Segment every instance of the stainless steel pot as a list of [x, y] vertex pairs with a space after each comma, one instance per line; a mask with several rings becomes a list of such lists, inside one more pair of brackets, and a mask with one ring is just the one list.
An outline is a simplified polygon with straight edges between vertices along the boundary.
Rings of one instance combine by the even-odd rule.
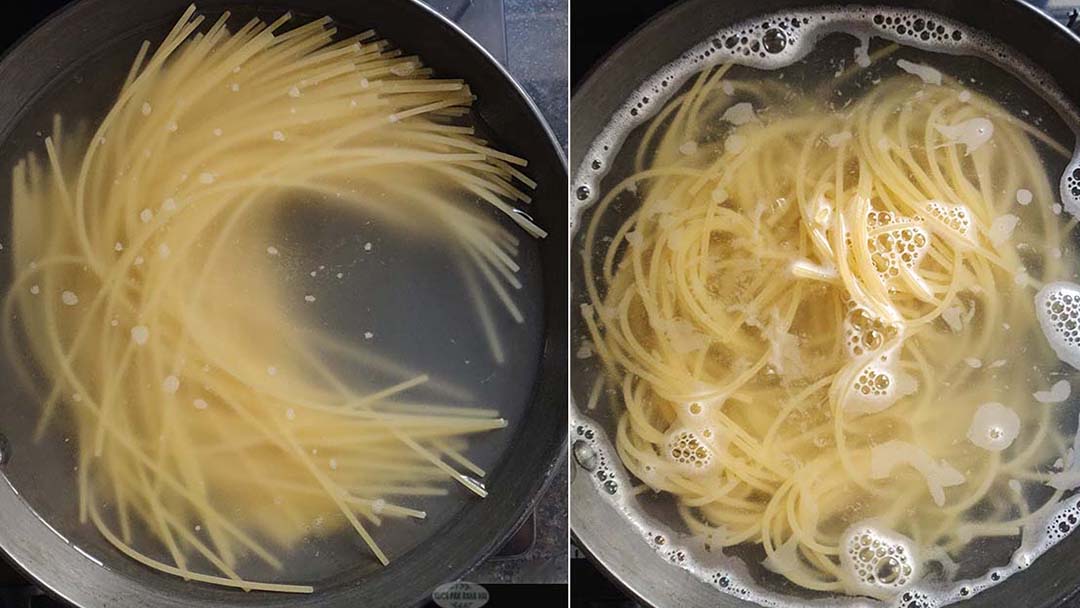
[[[618, 462], [599, 463], [588, 439], [577, 433], [577, 424], [597, 426], [583, 408], [591, 384], [577, 373], [571, 373], [571, 525], [575, 542], [611, 579], [641, 603], [659, 608], [751, 608], [754, 604], [725, 593], [697, 577], [658, 551], [605, 494], [611, 487], [596, 477], [605, 468], [623, 469]], [[810, 0], [766, 0], [744, 1], [683, 0], [643, 25], [595, 64], [572, 96], [571, 139], [571, 167], [578, 171], [590, 146], [609, 121], [644, 80], [723, 27], [768, 14], [799, 9], [828, 7], [833, 3]], [[843, 3], [855, 6], [885, 6], [933, 12], [982, 30], [1020, 52], [1052, 76], [1074, 106], [1080, 106], [1080, 79], [1075, 65], [1080, 53], [1080, 37], [1031, 6], [1017, 0], [869, 0]], [[1072, 534], [1039, 559], [1027, 570], [961, 604], [967, 607], [1059, 607], [1080, 588], [1080, 572], [1075, 565], [1080, 556], [1080, 536]], [[580, 318], [576, 311], [582, 295], [571, 289], [571, 336], [583, 335]], [[571, 285], [582, 281], [580, 265], [572, 265]]]
[[[490, 474], [488, 499], [472, 501], [437, 526], [437, 533], [421, 545], [398, 556], [386, 569], [343, 561], [344, 572], [321, 582], [310, 597], [236, 592], [182, 581], [127, 560], [103, 541], [83, 532], [68, 516], [42, 520], [29, 503], [74, 501], [74, 487], [62, 481], [72, 462], [62, 450], [18, 448], [28, 443], [11, 411], [28, 406], [20, 401], [15, 386], [1, 386], [0, 434], [7, 434], [12, 451], [6, 464], [0, 465], [0, 549], [15, 565], [50, 592], [79, 607], [161, 607], [282, 606], [299, 607], [412, 606], [427, 600], [436, 586], [457, 579], [499, 547], [528, 514], [538, 496], [563, 464], [565, 452], [566, 298], [565, 198], [566, 168], [563, 154], [533, 103], [496, 61], [457, 27], [415, 0], [367, 2], [327, 0], [240, 2], [210, 0], [198, 2], [200, 11], [213, 17], [227, 7], [240, 19], [257, 14], [274, 19], [288, 9], [301, 18], [331, 15], [343, 31], [376, 28], [382, 36], [419, 55], [441, 75], [466, 79], [478, 96], [477, 115], [500, 147], [530, 159], [529, 173], [539, 184], [530, 213], [552, 233], [531, 252], [540, 269], [533, 278], [540, 287], [525, 305], [541, 328], [535, 344], [519, 345], [529, 363], [521, 371], [523, 399], [507, 417], [512, 420], [506, 455]], [[95, 73], [95, 59], [117, 44], [137, 45], [142, 38], [161, 39], [190, 0], [84, 0], [68, 6], [28, 34], [0, 60], [0, 148], [13, 153], [21, 120], [57, 82], [77, 77], [87, 96], [105, 99], [115, 88], [112, 71]], [[6, 178], [0, 182], [0, 218], [10, 217]], [[0, 260], [0, 288], [8, 284], [12, 275], [9, 262]], [[0, 243], [10, 243], [10, 226], [0, 219]], [[0, 369], [0, 386], [11, 378]], [[421, 323], [409, 336], [423, 335]]]

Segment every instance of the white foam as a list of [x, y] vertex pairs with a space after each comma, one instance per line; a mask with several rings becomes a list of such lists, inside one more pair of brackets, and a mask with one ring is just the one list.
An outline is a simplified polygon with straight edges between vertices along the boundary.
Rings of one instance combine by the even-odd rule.
[[904, 59], [900, 59], [895, 64], [902, 70], [919, 78], [926, 84], [941, 85], [942, 81], [942, 75], [940, 71], [932, 67], [921, 64], [914, 63]]
[[1038, 402], [1050, 404], [1064, 402], [1070, 396], [1071, 390], [1071, 386], [1068, 380], [1061, 380], [1056, 383], [1047, 391], [1037, 391], [1032, 395]]
[[1000, 403], [990, 402], [982, 405], [977, 409], [967, 433], [968, 440], [975, 445], [988, 451], [999, 452], [1008, 448], [1019, 434], [1021, 424], [1019, 416], [1011, 409]]
[[842, 568], [847, 578], [845, 583], [850, 591], [885, 600], [891, 599], [918, 579], [921, 573], [912, 542], [898, 533], [884, 529], [874, 522], [861, 522], [848, 528], [842, 536], [840, 558]]
[[859, 36], [859, 43], [855, 50], [855, 64], [864, 68], [871, 66], [871, 59], [869, 55], [869, 45], [870, 41], [869, 36], [861, 35], [863, 36]]
[[759, 121], [752, 104], [748, 102], [740, 102], [729, 107], [722, 116], [722, 119], [734, 125], [739, 126], [749, 123]]
[[1054, 282], [1045, 286], [1036, 294], [1035, 303], [1036, 312], [1040, 322], [1040, 326], [1048, 342], [1060, 360], [1080, 370], [1080, 285], [1066, 282]]
[[951, 142], [966, 146], [966, 154], [969, 155], [993, 138], [994, 128], [993, 123], [987, 118], [977, 117], [952, 125], [937, 124], [933, 126], [937, 131]]
[[970, 211], [965, 205], [957, 204], [950, 204], [934, 200], [926, 202], [926, 209], [929, 215], [938, 221], [951, 233], [959, 237], [958, 242], [964, 249], [974, 242], [972, 215]]
[[963, 321], [963, 309], [958, 306], [951, 306], [943, 310], [941, 314], [942, 319], [954, 333], [958, 333], [962, 331], [964, 326]]
[[916, 469], [925, 479], [931, 496], [937, 506], [943, 506], [945, 501], [944, 489], [961, 484], [966, 480], [964, 475], [943, 460], [936, 463], [926, 451], [912, 444], [897, 440], [892, 440], [882, 444], [874, 446], [871, 451], [870, 477], [877, 480], [888, 479], [895, 468], [906, 465]]
[[707, 429], [691, 429], [683, 427], [679, 427], [668, 432], [665, 443], [664, 457], [681, 468], [688, 474], [700, 474], [710, 471], [715, 463], [713, 451], [706, 436], [712, 433]]
[[865, 415], [880, 412], [891, 407], [902, 398], [917, 392], [918, 384], [916, 379], [900, 370], [895, 350], [890, 350], [881, 358], [877, 357], [854, 375], [852, 385], [843, 402], [844, 411], [852, 415]]

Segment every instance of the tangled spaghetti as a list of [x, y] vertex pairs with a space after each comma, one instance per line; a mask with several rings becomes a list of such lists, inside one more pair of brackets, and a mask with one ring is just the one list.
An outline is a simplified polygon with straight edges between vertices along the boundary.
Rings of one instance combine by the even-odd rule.
[[[1074, 220], [1063, 221], [1050, 206], [1056, 198], [1041, 154], [1069, 155], [1067, 149], [991, 100], [948, 78], [934, 85], [905, 74], [886, 77], [839, 110], [817, 96], [797, 94], [777, 79], [731, 79], [726, 65], [702, 71], [643, 127], [630, 174], [605, 190], [585, 228], [582, 253], [588, 302], [580, 307], [591, 345], [608, 372], [594, 386], [588, 407], [595, 407], [606, 383], [614, 390], [618, 425], [614, 441], [623, 464], [651, 491], [673, 495], [686, 526], [713, 547], [760, 545], [768, 568], [809, 590], [889, 597], [918, 578], [929, 560], [948, 565], [976, 538], [1019, 535], [1023, 526], [1054, 506], [1064, 493], [1044, 486], [1050, 478], [1042, 469], [1069, 447], [1054, 408], [1031, 397], [1048, 384], [1031, 369], [1057, 370], [1057, 360], [1042, 335], [1032, 300], [1038, 287], [1075, 269], [1060, 253]], [[924, 76], [929, 68], [908, 63], [901, 68]]]

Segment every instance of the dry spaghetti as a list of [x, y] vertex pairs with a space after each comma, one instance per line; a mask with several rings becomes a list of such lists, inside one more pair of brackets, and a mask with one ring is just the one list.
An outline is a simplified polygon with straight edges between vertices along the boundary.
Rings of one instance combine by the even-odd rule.
[[[281, 569], [281, 553], [309, 537], [351, 527], [383, 565], [389, 561], [371, 532], [387, 519], [424, 518], [426, 512], [407, 506], [411, 497], [446, 494], [448, 479], [483, 497], [482, 469], [464, 455], [468, 436], [505, 427], [496, 410], [458, 405], [471, 399], [470, 392], [329, 334], [302, 313], [277, 278], [276, 213], [293, 192], [310, 193], [340, 212], [377, 216], [422, 238], [447, 239], [460, 251], [469, 288], [497, 363], [503, 360], [487, 299], [493, 296], [518, 323], [525, 320], [515, 303], [518, 236], [477, 209], [492, 207], [532, 237], [545, 233], [514, 206], [530, 202], [524, 160], [491, 148], [470, 125], [471, 90], [462, 80], [436, 79], [422, 63], [368, 32], [339, 41], [328, 18], [285, 30], [288, 14], [270, 24], [254, 19], [230, 33], [226, 13], [206, 28], [191, 6], [154, 52], [144, 43], [113, 106], [91, 135], [66, 132], [58, 115], [42, 162], [33, 152], [13, 170], [14, 283], [4, 303], [5, 345], [13, 362], [22, 343], [34, 354], [20, 373], [30, 383], [38, 372], [45, 380], [40, 437], [62, 406], [71, 413], [78, 447], [78, 512], [121, 552], [149, 566], [184, 578], [249, 590], [309, 592], [308, 585], [255, 582], [239, 574], [248, 558]], [[339, 374], [334, 360], [400, 379], [387, 387]], [[443, 402], [407, 399], [408, 392], [423, 385]], [[197, 573], [190, 564], [197, 558], [217, 571]], [[171, 564], [150, 556], [165, 551]]]

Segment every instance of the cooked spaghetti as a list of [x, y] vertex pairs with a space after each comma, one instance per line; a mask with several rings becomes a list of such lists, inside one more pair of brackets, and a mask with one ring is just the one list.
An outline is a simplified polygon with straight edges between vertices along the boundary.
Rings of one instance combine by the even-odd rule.
[[[806, 589], [886, 598], [916, 582], [930, 560], [949, 565], [977, 538], [1020, 535], [1022, 526], [1052, 508], [1063, 495], [1047, 469], [1071, 444], [1052, 405], [1068, 398], [1069, 385], [1034, 376], [1031, 368], [1056, 369], [1057, 358], [1042, 335], [1033, 300], [1043, 283], [1072, 275], [1076, 267], [1060, 253], [1075, 222], [1056, 215], [1043, 151], [1069, 158], [1067, 149], [988, 98], [927, 67], [899, 59], [898, 68], [840, 109], [829, 102], [833, 81], [820, 96], [797, 93], [775, 78], [732, 79], [729, 64], [703, 70], [646, 123], [628, 175], [607, 187], [583, 230], [584, 283], [589, 302], [580, 310], [591, 337], [583, 356], [596, 352], [608, 372], [592, 388], [590, 408], [610, 386], [619, 422], [613, 441], [623, 464], [643, 483], [637, 490], [671, 494], [687, 527], [714, 548], [748, 544], [763, 548], [764, 566]], [[1046, 492], [1021, 492], [1035, 485]]]
[[[151, 567], [188, 579], [249, 590], [309, 592], [310, 585], [257, 582], [239, 574], [252, 559], [281, 569], [283, 553], [297, 548], [301, 540], [351, 528], [383, 565], [389, 561], [371, 531], [388, 519], [426, 517], [408, 503], [416, 497], [446, 494], [448, 479], [483, 497], [482, 469], [464, 455], [468, 436], [505, 427], [496, 410], [467, 406], [471, 392], [326, 332], [309, 311], [316, 296], [287, 290], [282, 286], [279, 211], [300, 192], [343, 214], [382, 218], [413, 238], [447, 240], [461, 256], [467, 284], [497, 363], [503, 358], [488, 299], [496, 299], [517, 322], [525, 321], [514, 300], [518, 235], [492, 218], [502, 214], [531, 237], [545, 234], [514, 206], [527, 203], [533, 182], [520, 171], [525, 160], [497, 151], [476, 135], [468, 111], [474, 95], [463, 81], [432, 78], [432, 70], [368, 32], [339, 41], [328, 17], [287, 30], [288, 14], [270, 24], [254, 19], [231, 33], [226, 13], [206, 28], [191, 6], [153, 53], [144, 42], [111, 109], [90, 136], [65, 131], [58, 115], [42, 161], [33, 151], [13, 169], [13, 285], [4, 302], [5, 347], [14, 363], [23, 344], [34, 356], [19, 369], [24, 380], [43, 389], [39, 438], [67, 410], [77, 448], [78, 513], [121, 552]], [[340, 361], [398, 380], [387, 385], [340, 373]], [[421, 386], [440, 400], [409, 397]], [[216, 572], [198, 572], [192, 563], [211, 564]]]

